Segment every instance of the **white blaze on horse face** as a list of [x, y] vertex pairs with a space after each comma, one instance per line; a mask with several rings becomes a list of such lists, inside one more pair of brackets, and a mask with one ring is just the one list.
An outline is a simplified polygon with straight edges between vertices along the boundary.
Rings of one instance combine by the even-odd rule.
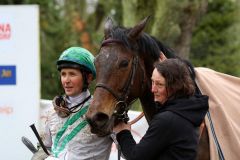
[[106, 59], [110, 58], [109, 57], [109, 53], [105, 54]]

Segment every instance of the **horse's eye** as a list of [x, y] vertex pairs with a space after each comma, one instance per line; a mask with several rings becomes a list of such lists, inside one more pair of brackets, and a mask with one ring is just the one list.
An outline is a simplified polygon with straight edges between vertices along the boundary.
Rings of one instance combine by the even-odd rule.
[[123, 68], [128, 66], [128, 61], [126, 60], [122, 60], [119, 65], [119, 68]]

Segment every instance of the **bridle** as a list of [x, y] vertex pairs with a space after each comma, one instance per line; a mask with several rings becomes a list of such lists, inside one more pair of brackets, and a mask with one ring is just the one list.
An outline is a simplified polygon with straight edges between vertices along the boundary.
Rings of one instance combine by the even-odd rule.
[[[128, 104], [127, 102], [127, 98], [128, 100], [129, 93], [134, 82], [134, 78], [136, 74], [137, 67], [139, 63], [139, 58], [137, 54], [134, 54], [131, 65], [131, 70], [127, 80], [123, 88], [123, 93], [120, 95], [117, 94], [113, 89], [109, 87], [105, 84], [101, 83], [97, 83], [95, 89], [99, 87], [104, 89], [111, 93], [115, 98], [117, 101], [117, 103], [115, 105], [115, 109], [113, 113], [114, 116], [119, 120], [126, 122], [129, 120], [127, 113], [129, 109], [129, 104], [133, 102], [136, 100], [134, 100]], [[119, 40], [113, 39], [107, 39], [102, 42], [101, 48], [111, 43], [118, 43], [123, 44], [123, 42]], [[144, 81], [145, 77], [144, 76], [142, 81]], [[140, 68], [142, 69], [141, 66]]]

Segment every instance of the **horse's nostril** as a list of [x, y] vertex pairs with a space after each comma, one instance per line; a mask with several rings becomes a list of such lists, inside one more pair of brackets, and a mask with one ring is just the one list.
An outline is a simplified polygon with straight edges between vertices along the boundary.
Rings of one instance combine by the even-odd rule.
[[108, 122], [109, 118], [107, 114], [103, 113], [100, 112], [100, 113], [95, 114], [91, 120], [91, 125], [92, 125], [98, 128], [102, 127]]
[[108, 115], [103, 113], [98, 113], [95, 115], [96, 121], [104, 121], [108, 120]]

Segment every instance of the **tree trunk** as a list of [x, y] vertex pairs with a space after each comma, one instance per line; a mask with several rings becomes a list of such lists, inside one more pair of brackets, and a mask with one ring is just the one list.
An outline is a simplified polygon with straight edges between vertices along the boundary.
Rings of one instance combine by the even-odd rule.
[[179, 56], [184, 58], [189, 59], [189, 55], [191, 42], [192, 38], [192, 33], [197, 21], [204, 12], [205, 14], [207, 7], [208, 2], [207, 0], [203, 0], [200, 2], [196, 1], [190, 2], [189, 3], [186, 7], [183, 8], [182, 16], [180, 16], [181, 20], [179, 24], [180, 30], [181, 32], [175, 43], [175, 47], [174, 47]]

